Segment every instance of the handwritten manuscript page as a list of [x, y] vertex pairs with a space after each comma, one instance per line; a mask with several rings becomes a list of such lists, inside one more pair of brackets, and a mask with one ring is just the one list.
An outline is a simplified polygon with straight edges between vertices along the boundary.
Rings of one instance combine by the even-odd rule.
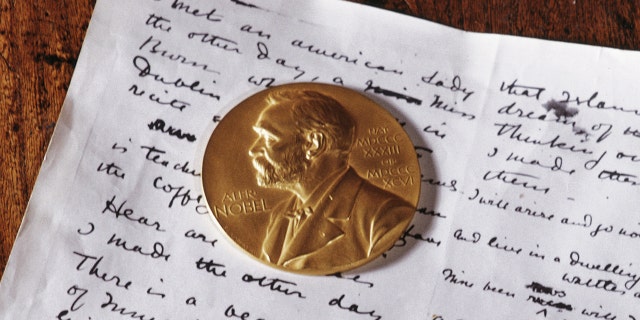
[[[98, 1], [63, 109], [0, 287], [0, 318], [5, 319], [604, 319], [640, 319], [640, 225], [638, 188], [640, 184], [640, 101], [636, 93], [640, 53], [495, 35], [468, 33], [384, 11], [336, 1], [294, 1], [112, 0]], [[304, 276], [278, 271], [249, 258], [228, 242], [210, 216], [200, 186], [201, 160], [204, 146], [219, 121], [238, 102], [263, 88], [291, 82], [320, 82], [345, 86], [376, 100], [397, 118], [413, 141], [422, 171], [422, 181], [407, 179], [397, 170], [373, 171], [391, 187], [419, 183], [422, 191], [415, 219], [390, 251], [370, 264], [350, 272], [326, 276]], [[371, 146], [370, 152], [384, 153], [384, 146]]]

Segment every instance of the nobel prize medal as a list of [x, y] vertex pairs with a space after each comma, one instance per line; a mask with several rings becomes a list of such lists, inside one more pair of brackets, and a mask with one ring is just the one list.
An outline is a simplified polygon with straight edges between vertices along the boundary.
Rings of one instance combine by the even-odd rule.
[[295, 83], [269, 88], [246, 98], [225, 115], [213, 132], [205, 150], [202, 169], [203, 190], [211, 214], [227, 237], [245, 252], [260, 261], [278, 269], [305, 274], [330, 274], [347, 270], [363, 265], [390, 249], [404, 232], [414, 215], [420, 191], [420, 170], [414, 146], [398, 121], [383, 108], [363, 95], [340, 86], [312, 83]]

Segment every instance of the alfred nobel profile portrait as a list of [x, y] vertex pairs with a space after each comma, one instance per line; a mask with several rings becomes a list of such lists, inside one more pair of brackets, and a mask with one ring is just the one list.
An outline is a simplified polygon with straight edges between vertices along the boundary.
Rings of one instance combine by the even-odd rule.
[[379, 255], [392, 246], [412, 218], [415, 211], [412, 205], [397, 195], [376, 186], [359, 176], [349, 163], [349, 154], [355, 138], [356, 124], [353, 118], [338, 101], [320, 92], [308, 90], [292, 90], [271, 93], [267, 98], [267, 106], [260, 114], [253, 128], [258, 136], [249, 151], [259, 187], [280, 189], [291, 193], [290, 197], [273, 206], [259, 258], [290, 270], [320, 270], [352, 265], [370, 257]]

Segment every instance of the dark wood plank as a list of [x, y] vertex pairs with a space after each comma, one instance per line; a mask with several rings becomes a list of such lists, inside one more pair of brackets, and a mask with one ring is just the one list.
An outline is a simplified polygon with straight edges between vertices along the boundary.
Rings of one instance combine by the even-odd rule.
[[63, 102], [95, 1], [26, 1], [0, 0], [0, 120], [0, 129], [2, 136], [0, 144], [0, 204], [2, 219], [0, 219], [0, 270], [4, 271], [8, 257], [19, 227], [32, 189]]

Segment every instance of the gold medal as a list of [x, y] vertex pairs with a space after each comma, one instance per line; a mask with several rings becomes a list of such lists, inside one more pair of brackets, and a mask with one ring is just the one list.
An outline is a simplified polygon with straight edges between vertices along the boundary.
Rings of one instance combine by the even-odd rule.
[[226, 114], [214, 131], [205, 150], [202, 173], [204, 193], [211, 213], [225, 234], [243, 250], [264, 263], [283, 270], [306, 274], [330, 274], [358, 267], [372, 260], [390, 248], [402, 234], [414, 215], [420, 191], [420, 170], [413, 144], [396, 119], [374, 102], [354, 91], [339, 86], [311, 83], [299, 83], [273, 87], [250, 96]]

